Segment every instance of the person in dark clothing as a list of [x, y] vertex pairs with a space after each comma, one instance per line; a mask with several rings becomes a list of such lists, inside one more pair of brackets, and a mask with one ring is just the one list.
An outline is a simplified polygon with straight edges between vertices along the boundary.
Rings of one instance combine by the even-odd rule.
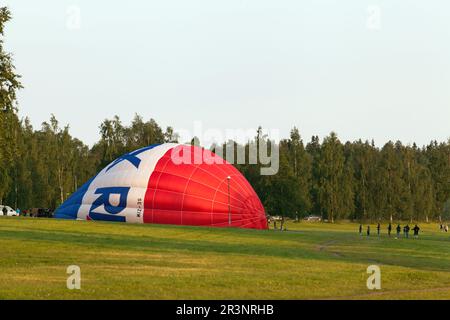
[[360, 224], [359, 229], [359, 235], [362, 236], [362, 224]]
[[408, 224], [404, 227], [405, 237], [408, 238], [409, 238], [409, 234], [410, 228]]
[[398, 224], [396, 229], [397, 233], [397, 237], [395, 238], [399, 238], [400, 236], [401, 228], [400, 224]]
[[8, 211], [6, 207], [4, 206], [2, 210], [3, 215], [6, 216]]
[[370, 226], [368, 226], [367, 229], [367, 236], [370, 236]]
[[387, 229], [388, 231], [388, 235], [390, 238], [391, 235], [392, 225], [390, 222]]
[[377, 225], [377, 235], [379, 238], [380, 234], [380, 229], [381, 227], [379, 222]]
[[440, 231], [443, 231], [443, 226], [441, 222], [440, 227]]
[[417, 223], [413, 229], [414, 233], [414, 238], [418, 238], [420, 228], [417, 226]]

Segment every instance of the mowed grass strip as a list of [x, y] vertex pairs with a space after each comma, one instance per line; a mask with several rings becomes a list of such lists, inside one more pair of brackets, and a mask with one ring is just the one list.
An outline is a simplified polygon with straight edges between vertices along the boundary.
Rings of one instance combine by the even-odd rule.
[[[326, 224], [318, 223], [288, 223], [289, 232], [159, 225], [136, 225], [116, 223], [6, 217], [0, 218], [0, 299], [416, 299], [450, 299], [450, 235], [438, 231], [435, 224], [421, 226], [424, 231], [419, 240], [388, 238], [384, 229], [382, 236], [360, 237], [357, 232], [358, 225], [349, 223]], [[373, 291], [366, 288], [366, 267], [372, 264], [380, 265], [382, 275], [382, 289]], [[66, 268], [70, 265], [80, 265], [82, 278], [81, 290], [67, 290], [66, 285]]]

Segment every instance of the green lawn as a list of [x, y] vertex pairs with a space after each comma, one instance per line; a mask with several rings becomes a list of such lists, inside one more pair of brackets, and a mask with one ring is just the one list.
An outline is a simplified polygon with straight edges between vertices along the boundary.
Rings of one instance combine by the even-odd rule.
[[[440, 233], [436, 224], [422, 225], [423, 233], [420, 239], [396, 239], [384, 236], [359, 237], [356, 224], [290, 223], [287, 232], [156, 225], [139, 225], [15, 217], [0, 217], [0, 299], [263, 299], [320, 299], [324, 298], [367, 299], [450, 299], [450, 234]], [[366, 267], [372, 264], [380, 265], [382, 289], [373, 291], [366, 288]], [[70, 265], [80, 265], [82, 279], [81, 290], [67, 290], [66, 285], [66, 268]]]

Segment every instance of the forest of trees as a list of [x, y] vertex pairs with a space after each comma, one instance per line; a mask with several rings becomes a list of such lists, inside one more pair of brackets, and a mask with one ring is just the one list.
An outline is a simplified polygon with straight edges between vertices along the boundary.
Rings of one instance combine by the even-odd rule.
[[[445, 142], [431, 141], [427, 146], [405, 145], [399, 141], [386, 143], [382, 148], [376, 147], [373, 141], [341, 142], [334, 132], [321, 140], [315, 135], [305, 144], [298, 130], [294, 126], [289, 138], [279, 141], [280, 157], [278, 174], [270, 176], [260, 175], [260, 165], [240, 164], [235, 165], [245, 176], [256, 191], [264, 205], [268, 214], [281, 215], [291, 217], [315, 214], [332, 221], [341, 219], [364, 220], [392, 219], [415, 220], [427, 220], [450, 219], [450, 139]], [[4, 51], [3, 44], [4, 24], [11, 18], [8, 10], [0, 7], [0, 203], [23, 209], [34, 207], [56, 208], [73, 192], [108, 163], [124, 153], [155, 143], [176, 142], [178, 138], [173, 127], [161, 128], [155, 120], [146, 121], [137, 114], [130, 125], [123, 125], [118, 117], [104, 120], [99, 127], [100, 139], [90, 148], [81, 141], [71, 136], [67, 125], [62, 127], [53, 115], [39, 128], [33, 128], [27, 118], [19, 119], [16, 92], [21, 89], [20, 76], [16, 74], [10, 54]], [[255, 134], [254, 141], [249, 141], [245, 148], [261, 139], [266, 139], [260, 128]], [[231, 140], [227, 144], [237, 144]]]

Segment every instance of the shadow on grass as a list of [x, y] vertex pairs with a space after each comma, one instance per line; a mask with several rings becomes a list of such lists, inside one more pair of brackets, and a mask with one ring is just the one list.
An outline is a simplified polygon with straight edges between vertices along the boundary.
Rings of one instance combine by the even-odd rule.
[[[359, 263], [364, 264], [376, 261], [382, 264], [395, 266], [416, 268], [425, 270], [448, 271], [445, 262], [438, 257], [428, 257], [424, 259], [408, 256], [404, 257], [395, 253], [398, 245], [394, 248], [391, 257], [387, 251], [380, 254], [372, 251], [347, 253], [356, 240], [353, 234], [331, 231], [326, 233], [310, 230], [303, 232], [301, 237], [296, 233], [270, 232], [271, 239], [292, 241], [292, 245], [286, 245], [278, 246], [269, 242], [265, 244], [239, 243], [222, 243], [200, 239], [192, 240], [188, 239], [164, 238], [148, 235], [112, 235], [90, 232], [86, 234], [77, 233], [60, 230], [0, 230], [0, 239], [19, 240], [36, 245], [35, 241], [41, 241], [81, 246], [136, 251], [151, 250], [151, 252], [165, 252], [175, 250], [200, 253], [215, 253], [266, 256], [295, 259], [313, 259], [323, 261], [333, 261], [345, 263]], [[230, 234], [221, 230], [217, 232], [228, 236], [237, 235], [242, 236], [244, 241], [247, 236], [260, 237], [270, 235], [263, 232], [258, 233], [240, 232], [233, 229]], [[383, 250], [375, 240], [363, 244], [369, 249]], [[319, 250], [320, 242], [334, 240], [332, 247]], [[347, 252], [336, 255], [340, 247], [345, 248]], [[299, 246], [300, 243], [308, 245]]]

